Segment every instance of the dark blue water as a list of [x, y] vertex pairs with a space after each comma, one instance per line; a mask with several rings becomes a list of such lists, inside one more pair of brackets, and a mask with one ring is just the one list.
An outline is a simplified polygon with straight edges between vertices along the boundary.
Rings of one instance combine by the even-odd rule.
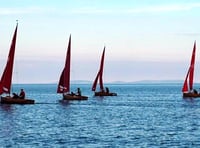
[[19, 91], [22, 86], [25, 89], [28, 97], [36, 100], [36, 104], [32, 105], [0, 105], [0, 146], [3, 147], [93, 147], [179, 147], [200, 147], [200, 99], [188, 100], [182, 99], [181, 88], [181, 84], [155, 84], [121, 85], [109, 85], [110, 91], [117, 92], [119, 96], [113, 97], [93, 97], [93, 92], [90, 91], [91, 85], [72, 85], [72, 90], [81, 87], [83, 95], [89, 96], [88, 101], [76, 101], [63, 104], [57, 101], [62, 97], [56, 93], [56, 85], [51, 85], [14, 85], [14, 90]]

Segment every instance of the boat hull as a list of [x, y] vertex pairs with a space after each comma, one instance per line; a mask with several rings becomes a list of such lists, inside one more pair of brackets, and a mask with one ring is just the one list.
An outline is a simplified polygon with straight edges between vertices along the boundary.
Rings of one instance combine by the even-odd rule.
[[73, 101], [78, 100], [88, 100], [88, 97], [86, 96], [74, 95], [68, 94], [64, 94], [63, 96], [63, 100], [73, 100], [71, 101], [75, 100]]
[[1, 97], [1, 103], [4, 104], [33, 104], [36, 102], [34, 100], [28, 99], [13, 98], [11, 97]]
[[199, 93], [195, 93], [190, 92], [186, 93], [183, 93], [183, 98], [196, 98], [200, 97], [200, 94]]
[[117, 96], [117, 93], [113, 93], [103, 92], [95, 92], [95, 94], [93, 95], [98, 96]]

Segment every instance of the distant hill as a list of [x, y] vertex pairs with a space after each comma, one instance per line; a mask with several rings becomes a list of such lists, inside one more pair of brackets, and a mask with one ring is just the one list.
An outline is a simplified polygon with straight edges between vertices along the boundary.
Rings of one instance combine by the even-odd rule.
[[92, 82], [93, 81], [81, 80], [73, 80], [72, 79], [71, 84], [91, 84]]
[[142, 80], [140, 81], [136, 81], [131, 83], [183, 83], [183, 80]]

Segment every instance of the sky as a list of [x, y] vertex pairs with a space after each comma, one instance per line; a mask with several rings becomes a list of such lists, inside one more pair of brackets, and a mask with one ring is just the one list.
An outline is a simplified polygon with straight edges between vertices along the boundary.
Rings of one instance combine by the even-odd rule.
[[200, 0], [139, 0], [62, 0], [37, 0], [0, 0], [0, 75], [4, 69], [12, 37], [16, 24], [16, 20], [18, 20], [18, 31], [13, 78], [13, 83], [57, 83], [65, 62], [66, 52], [70, 33], [72, 37], [71, 76], [71, 80], [81, 80], [94, 81], [99, 67], [100, 59], [104, 46], [106, 47], [105, 63], [104, 68], [104, 81], [109, 82], [118, 81], [131, 82], [143, 80], [184, 80], [189, 64], [195, 39], [197, 43], [197, 55], [195, 77], [195, 81], [200, 81], [200, 53], [199, 49], [200, 35]]

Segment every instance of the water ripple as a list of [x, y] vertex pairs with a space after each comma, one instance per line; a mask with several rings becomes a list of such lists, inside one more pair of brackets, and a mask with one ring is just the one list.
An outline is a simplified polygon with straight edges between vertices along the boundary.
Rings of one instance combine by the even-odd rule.
[[[200, 100], [196, 99], [183, 100], [180, 92], [182, 85], [178, 84], [169, 85], [157, 84], [121, 85], [109, 85], [111, 90], [120, 94], [115, 97], [94, 97], [90, 89], [90, 85], [81, 85], [82, 92], [90, 98], [86, 101], [81, 101], [64, 103], [60, 103], [61, 96], [56, 93], [56, 85], [23, 85], [30, 98], [35, 98], [37, 104], [33, 105], [0, 105], [0, 143], [2, 147], [70, 147], [156, 147], [200, 147]], [[78, 85], [72, 85], [72, 89], [76, 89]]]

